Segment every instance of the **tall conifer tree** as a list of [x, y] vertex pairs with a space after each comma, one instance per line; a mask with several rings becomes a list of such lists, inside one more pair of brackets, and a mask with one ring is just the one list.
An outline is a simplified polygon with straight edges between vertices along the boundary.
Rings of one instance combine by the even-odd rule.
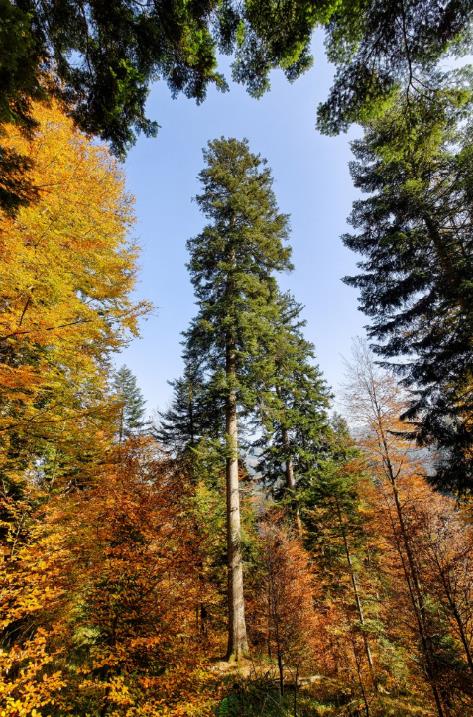
[[356, 187], [370, 195], [355, 203], [350, 222], [357, 232], [343, 237], [345, 244], [362, 255], [361, 274], [345, 280], [361, 290], [360, 305], [371, 320], [369, 335], [378, 342], [374, 350], [395, 365], [404, 382], [413, 392], [412, 405], [406, 416], [416, 422], [415, 433], [421, 443], [437, 445], [442, 457], [438, 464], [437, 479], [440, 485], [462, 491], [473, 490], [473, 439], [471, 418], [473, 409], [473, 311], [473, 244], [472, 240], [473, 192], [473, 172], [470, 112], [473, 101], [466, 71], [457, 87], [446, 85], [432, 97], [430, 93], [411, 95], [398, 94], [380, 117], [368, 124], [364, 138], [353, 143], [356, 160], [351, 167]]
[[228, 659], [240, 659], [248, 650], [245, 621], [240, 523], [239, 473], [238, 468], [239, 446], [238, 436], [239, 414], [253, 408], [256, 402], [256, 389], [271, 373], [271, 362], [264, 358], [264, 346], [270, 345], [274, 330], [274, 319], [278, 311], [275, 272], [290, 268], [290, 249], [283, 245], [288, 235], [288, 218], [279, 212], [272, 188], [272, 177], [264, 159], [250, 152], [248, 142], [222, 138], [210, 142], [203, 154], [207, 165], [199, 174], [203, 192], [197, 196], [197, 203], [209, 221], [200, 234], [187, 242], [190, 253], [189, 268], [198, 306], [198, 313], [187, 333], [187, 350], [201, 361], [206, 376], [208, 392], [224, 405], [226, 449], [228, 586], [229, 614]]

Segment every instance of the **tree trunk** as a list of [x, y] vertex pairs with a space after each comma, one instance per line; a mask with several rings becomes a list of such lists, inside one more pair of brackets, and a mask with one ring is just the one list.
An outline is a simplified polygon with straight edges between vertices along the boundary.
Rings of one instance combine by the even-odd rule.
[[360, 687], [365, 707], [366, 717], [370, 717], [370, 713], [369, 704], [367, 697], [366, 691], [364, 686], [360, 664], [354, 640], [352, 638], [352, 646], [357, 672]]
[[285, 473], [286, 487], [291, 493], [293, 500], [297, 531], [300, 538], [302, 535], [302, 522], [300, 516], [299, 504], [296, 497], [296, 484], [294, 472], [294, 467], [292, 458], [289, 454], [289, 446], [290, 448], [289, 436], [287, 428], [282, 428], [282, 436], [284, 449], [288, 452], [285, 465]]
[[[363, 608], [358, 588], [358, 585], [355, 572], [353, 568], [352, 560], [347, 537], [338, 500], [336, 500], [337, 515], [341, 529], [347, 562], [350, 574], [355, 600], [357, 611], [362, 629], [364, 630], [365, 622]], [[369, 644], [368, 637], [365, 632], [363, 631], [362, 635], [367, 659], [373, 683], [376, 684], [373, 661], [372, 656], [371, 649]]]
[[284, 669], [282, 656], [280, 652], [278, 650], [278, 654], [277, 658], [278, 662], [279, 680], [280, 695], [284, 697]]
[[226, 356], [226, 371], [229, 388], [226, 403], [226, 427], [227, 449], [226, 472], [227, 520], [228, 591], [228, 638], [227, 657], [229, 661], [239, 660], [248, 653], [248, 645], [246, 632], [241, 544], [240, 509], [238, 462], [238, 436], [236, 394], [234, 387], [236, 371], [235, 351], [233, 342], [228, 338]]
[[[447, 717], [448, 711], [443, 702], [435, 673], [430, 639], [426, 629], [425, 618], [424, 594], [421, 586], [416, 563], [406, 525], [397, 487], [396, 476], [391, 460], [391, 456], [383, 424], [381, 411], [378, 405], [376, 396], [374, 395], [378, 427], [378, 441], [382, 453], [386, 471], [391, 485], [401, 538], [407, 559], [408, 571], [403, 561], [406, 578], [413, 608], [418, 624], [427, 677], [431, 687], [437, 711], [439, 717]], [[402, 560], [402, 551], [400, 554]]]

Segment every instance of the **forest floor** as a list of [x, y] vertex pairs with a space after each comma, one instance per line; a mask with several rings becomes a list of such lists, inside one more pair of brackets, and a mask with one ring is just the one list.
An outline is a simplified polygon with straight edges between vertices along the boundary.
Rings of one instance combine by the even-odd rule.
[[[319, 675], [303, 675], [298, 678], [296, 690], [295, 677], [296, 671], [288, 666], [285, 670], [284, 696], [280, 694], [278, 669], [276, 662], [263, 658], [243, 660], [237, 663], [229, 663], [221, 659], [216, 659], [205, 667], [199, 674], [202, 681], [202, 694], [206, 693], [208, 698], [205, 709], [199, 714], [220, 717], [362, 717], [367, 714], [366, 707], [361, 698], [354, 697], [352, 691], [338, 681]], [[369, 701], [369, 717], [430, 717], [430, 711], [407, 700], [400, 699], [399, 695], [395, 698], [380, 691], [377, 695], [371, 694]]]
[[211, 714], [221, 717], [289, 717], [295, 715], [299, 717], [335, 717], [350, 712], [340, 712], [338, 708], [349, 699], [338, 684], [319, 675], [298, 675], [296, 691], [296, 670], [288, 666], [285, 668], [284, 683], [284, 696], [280, 695], [279, 674], [277, 663], [266, 659], [249, 659], [231, 663], [218, 658], [210, 663], [200, 675], [207, 687], [217, 699], [213, 706]]

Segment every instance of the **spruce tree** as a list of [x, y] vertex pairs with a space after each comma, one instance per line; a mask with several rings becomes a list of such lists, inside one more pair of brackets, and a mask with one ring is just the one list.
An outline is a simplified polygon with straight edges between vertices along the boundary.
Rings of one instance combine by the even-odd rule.
[[135, 376], [127, 366], [123, 365], [116, 373], [113, 379], [113, 391], [120, 405], [119, 414], [118, 438], [120, 443], [125, 439], [138, 435], [144, 431], [147, 425], [145, 418], [145, 402]]
[[370, 196], [354, 203], [351, 223], [357, 232], [343, 236], [344, 244], [362, 255], [361, 273], [345, 280], [360, 290], [360, 306], [371, 319], [369, 334], [376, 342], [373, 349], [394, 366], [412, 393], [411, 408], [404, 414], [413, 424], [413, 433], [423, 445], [434, 444], [440, 451], [436, 480], [442, 487], [465, 491], [473, 490], [473, 438], [472, 434], [473, 386], [472, 376], [473, 354], [473, 244], [472, 240], [473, 192], [473, 149], [469, 116], [473, 100], [471, 91], [464, 82], [455, 88], [447, 85], [432, 98], [429, 93], [409, 96], [399, 92], [380, 117], [368, 124], [364, 138], [352, 144], [357, 161], [352, 164], [352, 174], [356, 186]]
[[336, 595], [338, 601], [346, 610], [352, 634], [360, 641], [371, 679], [376, 679], [370, 639], [383, 626], [377, 622], [377, 629], [373, 630], [375, 622], [370, 623], [370, 616], [366, 609], [363, 592], [369, 587], [371, 594], [366, 602], [371, 604], [371, 611], [376, 612], [375, 604], [378, 600], [378, 587], [374, 574], [362, 576], [367, 570], [366, 552], [369, 538], [362, 520], [362, 501], [360, 496], [359, 485], [363, 476], [357, 463], [358, 451], [351, 437], [345, 420], [337, 414], [332, 417], [327, 435], [328, 443], [326, 451], [320, 457], [304, 487], [303, 499], [303, 512], [305, 532], [305, 541], [320, 571], [327, 595]]
[[206, 378], [207, 390], [224, 408], [224, 432], [226, 440], [227, 537], [229, 621], [227, 658], [240, 659], [248, 650], [245, 620], [240, 522], [239, 472], [239, 450], [238, 429], [242, 413], [254, 409], [257, 398], [257, 386], [269, 378], [272, 363], [261, 358], [274, 333], [274, 319], [277, 314], [277, 286], [274, 272], [290, 268], [290, 249], [284, 245], [288, 235], [288, 218], [279, 212], [272, 188], [272, 177], [264, 159], [250, 152], [248, 142], [222, 138], [210, 142], [204, 153], [206, 165], [199, 175], [203, 190], [197, 197], [197, 203], [209, 222], [199, 234], [188, 242], [190, 257], [189, 268], [198, 306], [198, 313], [186, 335], [187, 349], [194, 357], [198, 356]]
[[197, 422], [196, 387], [191, 377], [184, 376], [169, 382], [173, 389], [173, 401], [166, 411], [158, 412], [158, 424], [151, 430], [154, 436], [164, 449], [178, 456], [183, 454], [197, 444], [199, 432]]
[[258, 417], [263, 425], [263, 431], [255, 446], [261, 450], [259, 466], [264, 482], [272, 487], [273, 494], [277, 496], [286, 495], [294, 502], [297, 487], [309, 476], [326, 450], [329, 431], [327, 410], [330, 398], [329, 391], [314, 360], [314, 346], [304, 338], [302, 330], [306, 323], [301, 317], [302, 306], [296, 302], [290, 293], [278, 296], [278, 314], [275, 321], [274, 338], [270, 348], [274, 369], [270, 391], [262, 392]]

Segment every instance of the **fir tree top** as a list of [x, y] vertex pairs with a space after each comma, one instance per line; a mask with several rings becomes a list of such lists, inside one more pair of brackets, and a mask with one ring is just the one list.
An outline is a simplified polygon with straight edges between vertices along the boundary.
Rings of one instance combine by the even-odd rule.
[[145, 406], [146, 403], [137, 382], [136, 378], [130, 369], [124, 364], [116, 373], [113, 380], [113, 390], [121, 405], [119, 416], [119, 440], [133, 436], [142, 433], [147, 425], [145, 418], [146, 411]]
[[187, 242], [191, 257], [188, 265], [199, 308], [198, 314], [187, 334], [187, 351], [209, 371], [223, 388], [225, 381], [221, 374], [225, 360], [225, 350], [230, 341], [235, 349], [240, 398], [251, 404], [254, 400], [251, 388], [257, 380], [250, 380], [250, 373], [264, 371], [264, 366], [258, 364], [258, 358], [262, 353], [262, 345], [270, 343], [273, 330], [273, 320], [278, 310], [276, 305], [277, 287], [275, 272], [290, 268], [290, 248], [285, 245], [289, 232], [288, 216], [279, 212], [273, 190], [271, 173], [264, 159], [250, 152], [247, 140], [226, 139], [220, 138], [209, 143], [204, 155], [206, 166], [199, 175], [203, 190], [195, 199], [209, 221], [200, 234]]

